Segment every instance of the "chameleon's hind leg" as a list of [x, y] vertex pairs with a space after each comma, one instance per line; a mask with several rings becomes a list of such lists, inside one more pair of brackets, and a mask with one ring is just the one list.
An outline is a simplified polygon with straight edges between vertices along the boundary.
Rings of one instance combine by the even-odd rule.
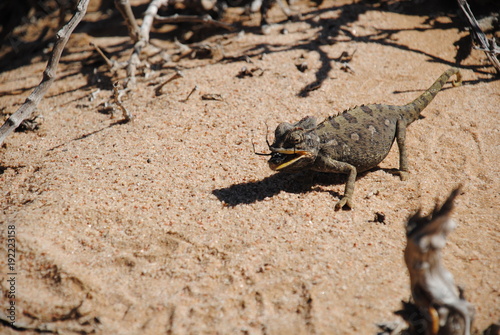
[[396, 139], [399, 151], [399, 159], [400, 163], [399, 170], [399, 174], [402, 181], [407, 180], [409, 176], [408, 162], [407, 157], [406, 146], [405, 142], [406, 138], [406, 124], [403, 120], [399, 119], [396, 125]]

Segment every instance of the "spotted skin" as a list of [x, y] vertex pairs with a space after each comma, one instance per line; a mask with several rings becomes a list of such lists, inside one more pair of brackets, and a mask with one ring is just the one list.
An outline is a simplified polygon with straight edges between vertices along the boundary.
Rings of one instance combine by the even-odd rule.
[[397, 106], [378, 104], [363, 105], [347, 110], [336, 116], [330, 116], [318, 125], [314, 117], [306, 117], [295, 124], [282, 123], [275, 129], [275, 141], [270, 147], [272, 154], [268, 162], [271, 169], [280, 172], [295, 172], [305, 170], [309, 170], [332, 173], [342, 173], [348, 175], [344, 195], [336, 204], [336, 209], [347, 207], [351, 208], [355, 182], [357, 174], [375, 167], [387, 156], [394, 142], [398, 145], [400, 158], [399, 173], [402, 180], [406, 179], [408, 175], [408, 165], [405, 142], [407, 127], [418, 118], [423, 109], [429, 104], [451, 76], [456, 75], [457, 80], [453, 82], [453, 87], [461, 84], [461, 75], [458, 68], [449, 68], [437, 79], [432, 86], [412, 102], [402, 106]]

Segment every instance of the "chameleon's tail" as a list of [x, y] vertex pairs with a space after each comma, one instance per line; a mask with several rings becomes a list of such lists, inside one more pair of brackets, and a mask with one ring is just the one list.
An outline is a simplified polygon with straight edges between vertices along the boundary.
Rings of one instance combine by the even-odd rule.
[[434, 82], [432, 86], [428, 89], [420, 96], [410, 103], [404, 106], [410, 115], [410, 123], [416, 120], [419, 116], [421, 112], [434, 98], [451, 76], [456, 75], [457, 80], [452, 82], [453, 86], [457, 86], [461, 85], [462, 77], [460, 72], [458, 68], [452, 67], [447, 70]]

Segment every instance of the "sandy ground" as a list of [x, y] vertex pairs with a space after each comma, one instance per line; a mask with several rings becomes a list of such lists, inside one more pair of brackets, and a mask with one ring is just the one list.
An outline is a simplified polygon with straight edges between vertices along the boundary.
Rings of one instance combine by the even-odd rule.
[[[405, 182], [387, 171], [398, 166], [397, 148], [374, 170], [357, 177], [353, 211], [334, 211], [333, 207], [344, 188], [344, 177], [305, 173], [293, 175], [275, 174], [268, 167], [265, 157], [253, 155], [252, 138], [258, 151], [266, 151], [266, 123], [270, 133], [280, 121], [294, 122], [307, 115], [323, 118], [362, 103], [405, 104], [417, 96], [454, 62], [457, 40], [466, 35], [444, 14], [418, 15], [404, 7], [373, 7], [368, 5], [328, 1], [319, 8], [298, 4], [304, 19], [287, 23], [278, 8], [273, 8], [270, 21], [278, 22], [267, 36], [255, 29], [259, 16], [251, 16], [236, 33], [218, 32], [202, 42], [216, 47], [212, 58], [168, 60], [177, 50], [169, 33], [160, 26], [152, 36], [155, 44], [165, 49], [163, 56], [148, 48], [151, 65], [147, 78], [139, 75], [136, 87], [124, 98], [124, 104], [135, 116], [133, 123], [119, 124], [120, 117], [98, 112], [111, 96], [111, 75], [88, 41], [92, 41], [105, 48], [117, 60], [127, 61], [131, 46], [118, 16], [108, 20], [104, 31], [92, 12], [70, 40], [59, 70], [59, 77], [35, 112], [44, 118], [38, 131], [11, 134], [0, 151], [0, 220], [1, 312], [4, 316], [7, 306], [7, 225], [16, 226], [16, 328], [0, 324], [2, 334], [30, 334], [45, 330], [67, 334], [375, 334], [377, 323], [399, 320], [393, 314], [410, 295], [408, 274], [403, 259], [405, 219], [420, 207], [427, 213], [459, 184], [464, 185], [452, 216], [459, 222], [444, 251], [444, 261], [476, 310], [475, 333], [500, 319], [500, 230], [498, 224], [500, 217], [500, 129], [499, 124], [500, 86], [482, 52], [474, 51], [462, 64], [465, 85], [453, 89], [448, 83], [406, 133], [411, 175]], [[39, 53], [25, 57], [0, 74], [0, 106], [4, 114], [14, 113], [40, 79], [48, 55]], [[354, 55], [349, 65], [354, 72], [345, 72], [338, 60], [343, 52]], [[154, 90], [178, 69], [185, 75], [165, 85], [158, 96]], [[202, 94], [221, 94], [221, 100], [202, 100]], [[254, 76], [236, 77], [245, 66]], [[309, 70], [301, 73], [295, 65], [306, 62]], [[385, 216], [384, 222], [373, 221], [377, 212]], [[196, 84], [199, 89], [183, 102]], [[125, 73], [119, 71], [115, 78], [123, 79]]]

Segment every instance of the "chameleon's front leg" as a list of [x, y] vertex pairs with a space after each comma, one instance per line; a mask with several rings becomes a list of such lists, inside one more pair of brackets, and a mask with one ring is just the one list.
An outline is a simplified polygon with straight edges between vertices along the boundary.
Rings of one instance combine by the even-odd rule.
[[352, 199], [354, 191], [355, 182], [357, 174], [356, 168], [349, 164], [345, 163], [343, 163], [347, 165], [349, 170], [348, 175], [348, 179], [345, 186], [344, 196], [336, 203], [335, 207], [336, 211], [346, 206], [352, 209], [353, 207]]
[[335, 206], [335, 210], [338, 210], [346, 206], [352, 209], [353, 205], [352, 200], [357, 172], [356, 168], [351, 164], [335, 160], [325, 155], [325, 157], [322, 157], [317, 164], [318, 166], [317, 170], [322, 172], [333, 173], [340, 173], [347, 174], [348, 178], [345, 187], [344, 196], [337, 202]]

